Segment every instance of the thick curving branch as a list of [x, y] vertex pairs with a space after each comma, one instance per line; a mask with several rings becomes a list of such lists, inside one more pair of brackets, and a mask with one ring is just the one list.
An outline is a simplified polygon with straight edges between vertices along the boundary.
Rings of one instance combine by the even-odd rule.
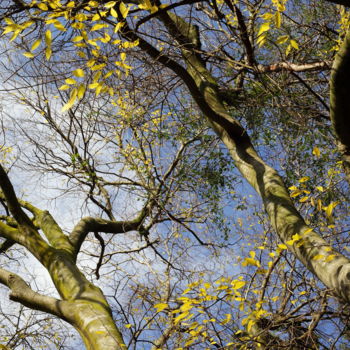
[[42, 264], [46, 258], [46, 255], [50, 247], [42, 237], [41, 237], [34, 224], [23, 210], [18, 200], [11, 182], [4, 168], [0, 164], [0, 188], [2, 192], [1, 195], [6, 200], [7, 206], [14, 219], [18, 223], [18, 227], [16, 230], [0, 221], [0, 234], [4, 237], [12, 240], [27, 248]]
[[[297, 235], [298, 240], [288, 247], [293, 254], [336, 295], [346, 302], [350, 304], [350, 260], [335, 250], [320, 235], [307, 225], [295, 207], [281, 176], [271, 167], [263, 161], [254, 148], [247, 133], [240, 123], [232, 117], [225, 107], [220, 97], [220, 89], [215, 79], [207, 69], [204, 62], [195, 50], [198, 45], [198, 36], [190, 24], [174, 14], [164, 13], [160, 17], [170, 34], [178, 43], [182, 50], [183, 59], [186, 65], [187, 69], [168, 57], [163, 55], [147, 42], [141, 39], [139, 47], [149, 54], [152, 58], [161, 63], [180, 77], [187, 86], [192, 96], [214, 130], [226, 146], [242, 175], [261, 197], [266, 211], [275, 230], [282, 242], [286, 243], [291, 240]], [[124, 35], [133, 41], [139, 38], [136, 34], [132, 33], [126, 25]], [[318, 255], [322, 255], [323, 259], [313, 259]]]
[[330, 115], [334, 131], [338, 140], [338, 149], [342, 155], [343, 165], [350, 185], [350, 105], [349, 101], [350, 81], [350, 30], [349, 30], [339, 50], [336, 55], [333, 65], [330, 82]]
[[28, 284], [18, 275], [1, 268], [0, 269], [0, 283], [6, 286], [10, 289], [10, 299], [14, 301], [18, 302], [27, 307], [31, 309], [42, 311], [53, 315], [58, 317], [70, 323], [73, 319], [70, 311], [71, 307], [69, 302], [60, 300], [55, 298], [43, 295], [32, 290]]
[[70, 242], [74, 248], [74, 257], [76, 258], [81, 246], [85, 239], [87, 235], [91, 232], [101, 232], [115, 234], [121, 234], [126, 232], [139, 230], [140, 231], [144, 231], [142, 224], [144, 218], [141, 214], [137, 219], [130, 221], [112, 221], [99, 218], [88, 217], [82, 218], [74, 228], [69, 237]]
[[0, 187], [2, 191], [9, 209], [14, 218], [18, 223], [20, 225], [22, 225], [32, 229], [35, 229], [32, 222], [22, 209], [20, 204], [17, 199], [15, 192], [6, 172], [4, 168], [0, 164]]
[[24, 208], [31, 212], [34, 217], [34, 224], [42, 230], [49, 242], [52, 247], [59, 249], [63, 249], [69, 253], [73, 253], [73, 247], [70, 242], [67, 235], [66, 236], [61, 228], [52, 216], [49, 211], [40, 209], [36, 207], [30, 203], [22, 200], [18, 200], [19, 204]]

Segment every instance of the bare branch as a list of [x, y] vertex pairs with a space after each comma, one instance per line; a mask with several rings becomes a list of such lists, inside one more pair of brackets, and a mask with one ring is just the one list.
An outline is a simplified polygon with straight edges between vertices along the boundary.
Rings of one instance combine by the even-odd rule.
[[330, 61], [323, 61], [319, 62], [307, 63], [301, 64], [297, 64], [289, 62], [280, 62], [268, 65], [262, 65], [260, 64], [256, 66], [255, 70], [259, 73], [271, 73], [283, 71], [300, 72], [313, 71], [317, 70], [330, 69], [332, 62]]

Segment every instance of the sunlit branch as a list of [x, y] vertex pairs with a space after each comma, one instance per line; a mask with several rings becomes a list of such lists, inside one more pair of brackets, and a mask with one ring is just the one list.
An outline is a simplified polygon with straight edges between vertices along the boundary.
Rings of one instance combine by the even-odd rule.
[[85, 217], [79, 221], [79, 222], [74, 228], [69, 237], [70, 242], [74, 247], [74, 256], [76, 257], [80, 249], [80, 248], [86, 237], [90, 232], [101, 232], [115, 234], [120, 234], [132, 231], [142, 230], [142, 222], [145, 217], [140, 217], [134, 220], [130, 221], [112, 221], [99, 218]]
[[46, 312], [59, 317], [65, 321], [69, 322], [69, 320], [66, 316], [70, 314], [69, 309], [69, 302], [60, 300], [58, 299], [40, 294], [32, 290], [28, 284], [18, 275], [1, 268], [0, 269], [0, 283], [6, 286], [10, 289], [10, 299], [14, 301], [19, 302], [23, 305], [29, 308]]

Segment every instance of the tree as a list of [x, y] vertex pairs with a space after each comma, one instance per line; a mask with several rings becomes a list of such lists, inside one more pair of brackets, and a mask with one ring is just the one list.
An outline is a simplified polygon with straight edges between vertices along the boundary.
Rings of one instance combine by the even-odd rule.
[[[268, 320], [262, 307], [266, 295], [272, 295], [270, 277], [282, 285], [308, 284], [318, 303], [314, 309], [311, 298], [306, 302], [309, 310], [292, 323], [289, 347], [320, 347], [323, 343], [313, 331], [331, 303], [326, 293], [330, 293], [346, 306], [349, 301], [349, 258], [335, 249], [347, 240], [341, 235], [334, 235], [334, 228], [346, 227], [347, 203], [347, 186], [341, 179], [340, 164], [349, 175], [347, 124], [348, 107], [346, 99], [349, 40], [346, 34], [349, 22], [346, 10], [325, 2], [321, 4], [279, 1], [272, 2], [186, 1], [170, 4], [148, 1], [139, 2], [99, 1], [64, 2], [56, 1], [6, 1], [2, 8], [5, 35], [10, 32], [17, 48], [24, 51], [24, 59], [18, 57], [11, 84], [22, 102], [44, 117], [49, 128], [66, 148], [60, 153], [46, 148], [22, 125], [22, 131], [35, 147], [38, 161], [46, 170], [62, 174], [81, 187], [90, 201], [99, 207], [104, 218], [83, 218], [67, 236], [50, 214], [17, 197], [5, 169], [1, 169], [2, 202], [6, 213], [0, 226], [6, 247], [15, 243], [25, 247], [48, 270], [61, 299], [49, 297], [35, 292], [16, 274], [1, 269], [1, 282], [11, 290], [12, 299], [32, 308], [55, 315], [73, 325], [79, 332], [88, 349], [127, 348], [113, 319], [110, 307], [100, 289], [88, 280], [76, 265], [77, 255], [89, 232], [95, 232], [104, 250], [106, 246], [98, 232], [119, 234], [137, 231], [148, 247], [173, 270], [171, 259], [166, 259], [149, 238], [154, 227], [168, 221], [183, 227], [201, 244], [207, 244], [194, 228], [210, 210], [201, 208], [205, 199], [218, 211], [220, 189], [228, 189], [228, 175], [220, 171], [220, 167], [232, 175], [227, 155], [233, 159], [236, 168], [260, 196], [270, 224], [280, 240], [276, 255], [266, 271], [260, 269], [268, 260], [252, 251], [243, 260], [243, 266], [258, 268], [259, 273], [264, 273], [262, 295], [258, 300], [251, 295], [250, 316], [245, 318], [246, 333], [238, 337], [244, 347], [251, 342], [259, 347], [286, 346], [286, 339], [279, 335], [284, 323], [293, 319], [293, 312], [283, 311], [283, 317], [274, 311]], [[174, 333], [178, 338], [176, 346], [185, 339], [190, 347], [196, 340], [185, 336], [192, 331], [214, 345], [214, 340], [192, 327], [182, 332], [181, 327], [195, 304], [217, 299], [199, 289], [197, 298], [182, 299], [177, 308], [162, 300], [155, 304], [159, 313], [170, 307], [169, 321], [158, 322], [162, 333], [157, 346], [163, 346]], [[117, 221], [113, 206], [113, 186], [130, 188], [144, 200], [135, 219]], [[274, 270], [286, 248], [325, 286], [329, 292], [316, 292], [320, 285], [309, 278]], [[114, 162], [126, 165], [112, 181], [108, 164], [101, 164], [94, 148], [102, 144], [104, 138], [118, 149], [121, 157]], [[271, 157], [286, 149], [290, 152], [281, 162], [269, 160], [282, 170], [283, 177], [259, 156], [256, 150]], [[207, 164], [193, 172], [198, 181], [204, 180], [204, 191], [200, 192], [200, 184], [186, 176], [186, 167], [202, 163], [202, 151], [209, 156]], [[53, 117], [57, 111], [50, 100], [56, 89], [65, 102], [62, 111], [67, 119]], [[154, 157], [158, 141], [176, 153], [172, 161]], [[241, 296], [235, 293], [248, 281], [233, 280], [234, 298], [221, 297], [232, 308]], [[334, 57], [330, 84], [330, 107], [325, 100], [328, 74]], [[319, 145], [325, 145], [325, 140], [338, 146], [338, 155], [328, 146], [322, 155]], [[122, 117], [117, 127], [110, 116], [116, 109]], [[224, 230], [221, 214], [210, 219]], [[259, 279], [253, 272], [246, 294]], [[312, 314], [312, 325], [306, 332], [303, 322]], [[320, 234], [321, 229], [330, 234], [333, 245]], [[343, 160], [325, 172], [325, 167], [335, 163], [339, 154]], [[308, 169], [311, 154], [320, 159]], [[342, 319], [347, 312], [338, 310], [331, 313]], [[190, 93], [193, 103], [184, 100], [184, 90]], [[218, 286], [226, 291], [228, 280], [223, 279]], [[200, 286], [202, 282], [192, 282], [189, 292]], [[88, 101], [93, 98], [87, 87], [95, 93], [96, 105]], [[217, 144], [217, 137], [227, 147], [222, 151]], [[91, 140], [96, 134], [101, 139], [91, 146]], [[334, 22], [336, 12], [340, 15], [340, 25]], [[232, 343], [223, 337], [221, 347]], [[317, 135], [310, 133], [310, 126], [317, 128]], [[299, 265], [292, 257], [293, 272]], [[319, 194], [309, 195], [314, 188], [318, 188]], [[117, 142], [109, 139], [117, 131]], [[283, 298], [287, 302], [291, 299], [287, 291]], [[329, 132], [330, 122], [334, 129], [334, 136]], [[221, 151], [209, 152], [214, 145]], [[178, 140], [183, 145], [175, 152]], [[334, 226], [334, 216], [341, 221]], [[10, 63], [15, 60], [9, 51]], [[338, 4], [350, 6], [345, 0]], [[46, 73], [41, 64], [50, 68]], [[319, 222], [319, 232], [313, 226]], [[278, 128], [279, 136], [271, 130]], [[18, 89], [25, 86], [24, 94]]]

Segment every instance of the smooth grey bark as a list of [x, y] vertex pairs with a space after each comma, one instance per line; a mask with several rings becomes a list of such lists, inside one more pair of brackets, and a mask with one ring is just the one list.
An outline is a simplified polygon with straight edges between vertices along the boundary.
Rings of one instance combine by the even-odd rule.
[[[254, 148], [247, 133], [239, 122], [230, 116], [228, 111], [220, 98], [220, 89], [215, 79], [208, 70], [198, 51], [200, 43], [196, 28], [174, 14], [163, 11], [158, 18], [164, 23], [173, 39], [177, 41], [182, 50], [182, 55], [186, 68], [163, 54], [142, 38], [137, 36], [126, 24], [123, 32], [125, 37], [132, 41], [139, 40], [139, 47], [149, 54], [152, 58], [171, 70], [181, 78], [186, 85], [190, 93], [214, 130], [226, 146], [242, 175], [252, 186], [262, 198], [265, 209], [276, 232], [283, 243], [292, 240], [294, 235], [298, 234], [301, 238], [292, 245], [287, 245], [288, 249], [321, 281], [337, 296], [347, 303], [350, 303], [350, 260], [332, 248], [320, 235], [307, 225], [302, 217], [295, 207], [281, 176], [271, 167], [263, 161]], [[322, 255], [321, 260], [314, 257]]]
[[[26, 306], [34, 309], [44, 311], [59, 317], [74, 326], [80, 334], [88, 350], [125, 350], [126, 346], [120, 333], [113, 319], [111, 310], [101, 290], [90, 282], [86, 278], [77, 267], [75, 262], [77, 250], [52, 217], [49, 212], [40, 210], [27, 202], [18, 201], [11, 183], [4, 169], [0, 165], [0, 195], [4, 199], [13, 217], [18, 224], [16, 228], [10, 226], [0, 221], [0, 236], [23, 246], [37, 258], [48, 271], [55, 286], [61, 297], [61, 300], [42, 295], [33, 291], [22, 278], [1, 268], [0, 271], [0, 283], [8, 287], [11, 291], [10, 298], [21, 303]], [[109, 223], [96, 221], [90, 218], [89, 222], [93, 229], [98, 229], [99, 225], [105, 227]], [[35, 225], [23, 210], [22, 206], [33, 214]], [[46, 236], [47, 242], [40, 236], [36, 224]], [[89, 228], [87, 224], [84, 231], [85, 238]], [[120, 226], [123, 230], [127, 226]]]

